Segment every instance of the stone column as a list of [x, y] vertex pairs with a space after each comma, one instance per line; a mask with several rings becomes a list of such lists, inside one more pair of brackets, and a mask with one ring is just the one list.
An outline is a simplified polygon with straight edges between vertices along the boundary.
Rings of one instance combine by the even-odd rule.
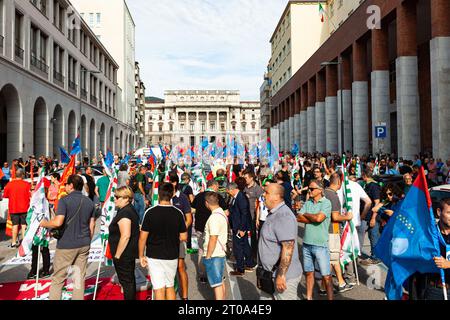
[[308, 94], [308, 90], [307, 83], [306, 83], [302, 86], [301, 93], [301, 142], [300, 151], [303, 152], [307, 152], [308, 150], [308, 122], [307, 116]]
[[431, 69], [432, 112], [433, 144], [433, 156], [436, 158], [441, 158], [444, 162], [450, 158], [450, 22], [448, 18], [448, 12], [450, 12], [450, 1], [446, 0], [433, 0], [431, 4], [432, 38], [430, 45]]
[[285, 126], [284, 107], [284, 102], [282, 102], [279, 107], [280, 109], [280, 125], [279, 127], [280, 131], [279, 135], [280, 139], [279, 144], [280, 151], [284, 151], [285, 135]]
[[292, 148], [295, 142], [294, 143], [295, 138], [294, 133], [295, 122], [294, 124], [295, 106], [295, 92], [290, 96], [289, 101], [289, 143], [288, 150], [292, 150]]
[[418, 91], [418, 69], [417, 46], [417, 27], [416, 6], [416, 2], [405, 2], [397, 7], [397, 58], [396, 63], [397, 85], [397, 109], [399, 157], [402, 157], [406, 159], [413, 160], [415, 155], [419, 153], [421, 148], [420, 131], [420, 113]]
[[307, 110], [308, 132], [308, 152], [312, 153], [316, 151], [316, 133], [315, 114], [316, 92], [316, 88], [315, 79], [310, 79], [308, 82], [308, 106]]
[[369, 130], [368, 125], [369, 121], [368, 116], [368, 92], [367, 69], [367, 50], [365, 41], [356, 41], [353, 45], [353, 78], [352, 91], [353, 113], [353, 152], [360, 156], [369, 154]]
[[326, 152], [338, 153], [338, 138], [339, 134], [338, 115], [338, 101], [337, 94], [338, 84], [337, 65], [328, 65], [326, 68], [326, 87], [325, 110], [325, 122], [326, 126], [325, 131], [326, 139]]
[[299, 147], [300, 149], [301, 127], [301, 119], [300, 115], [301, 109], [301, 89], [300, 89], [295, 92], [295, 100], [294, 105], [295, 105], [294, 126], [294, 143], [296, 143]]
[[[372, 153], [376, 155], [380, 150], [384, 153], [391, 153], [391, 134], [390, 111], [390, 98], [389, 65], [389, 50], [388, 31], [387, 26], [384, 25], [382, 29], [372, 29], [372, 63], [371, 84], [372, 118], [372, 126], [371, 131], [373, 144]], [[378, 125], [385, 125], [387, 129], [387, 134], [385, 139], [376, 139], [375, 128]]]
[[353, 151], [353, 144], [352, 101], [352, 84], [351, 61], [350, 56], [343, 53], [340, 57], [341, 64], [338, 71], [340, 74], [342, 71], [342, 76], [338, 75], [341, 79], [337, 82], [343, 82], [339, 84], [339, 88], [337, 96], [337, 117], [338, 123], [337, 127], [338, 137], [338, 150], [342, 155], [341, 144], [341, 130], [342, 123], [341, 108], [341, 104], [343, 101], [343, 111], [344, 115], [343, 119], [344, 131], [344, 147], [345, 151], [348, 150]]
[[325, 75], [322, 71], [316, 74], [316, 101], [315, 110], [316, 142], [316, 150], [322, 153], [326, 151], [326, 129], [325, 104], [326, 90]]

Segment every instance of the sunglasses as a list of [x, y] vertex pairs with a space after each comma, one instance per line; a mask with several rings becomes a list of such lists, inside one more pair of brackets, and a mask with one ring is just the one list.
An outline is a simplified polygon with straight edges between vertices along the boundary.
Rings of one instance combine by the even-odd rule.
[[315, 191], [316, 190], [320, 190], [320, 188], [309, 188], [309, 192]]
[[387, 193], [387, 196], [393, 196], [393, 193]]
[[115, 196], [113, 197], [117, 200], [123, 197], [118, 196]]

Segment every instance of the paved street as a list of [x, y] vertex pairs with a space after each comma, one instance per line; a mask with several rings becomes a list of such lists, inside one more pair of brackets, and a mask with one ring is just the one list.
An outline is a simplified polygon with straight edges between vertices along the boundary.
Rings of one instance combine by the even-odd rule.
[[[384, 299], [384, 293], [383, 291], [386, 274], [386, 270], [383, 265], [369, 267], [359, 266], [360, 286], [356, 286], [354, 289], [343, 294], [334, 295], [336, 300], [380, 300]], [[12, 266], [2, 266], [3, 263], [14, 257], [16, 250], [8, 248], [9, 240], [5, 238], [4, 231], [4, 227], [0, 232], [0, 284], [11, 282], [22, 281], [25, 279], [29, 271], [30, 265]], [[241, 278], [232, 277], [231, 279], [227, 274], [227, 298], [230, 300], [258, 300], [260, 295], [259, 291], [256, 287], [256, 275], [254, 271]], [[189, 284], [189, 298], [192, 300], [211, 300], [214, 298], [212, 290], [209, 285], [200, 283], [196, 278], [197, 262], [196, 263], [197, 255], [187, 255], [186, 260], [190, 283]], [[100, 278], [111, 277], [114, 273], [113, 267], [106, 267], [102, 266]], [[90, 263], [88, 268], [87, 277], [96, 277], [98, 263]], [[303, 276], [298, 294], [302, 300], [306, 294], [305, 280]], [[320, 300], [326, 300], [326, 297], [322, 297], [318, 295], [318, 288], [316, 285], [315, 292], [315, 299]], [[53, 241], [49, 249], [54, 249], [57, 242]], [[228, 261], [227, 266], [227, 271], [232, 270], [232, 266]], [[299, 235], [302, 235], [303, 227], [299, 226]], [[365, 253], [369, 248], [367, 245], [364, 249]], [[299, 236], [299, 244], [301, 244], [301, 239]], [[366, 245], [369, 241], [366, 237]], [[378, 289], [376, 289], [378, 283]]]

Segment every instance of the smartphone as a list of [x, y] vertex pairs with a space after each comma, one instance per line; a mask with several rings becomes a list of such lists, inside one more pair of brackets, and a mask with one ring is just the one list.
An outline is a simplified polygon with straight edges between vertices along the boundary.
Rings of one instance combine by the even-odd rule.
[[242, 238], [239, 233], [239, 231], [236, 235], [236, 236], [238, 239], [242, 239]]

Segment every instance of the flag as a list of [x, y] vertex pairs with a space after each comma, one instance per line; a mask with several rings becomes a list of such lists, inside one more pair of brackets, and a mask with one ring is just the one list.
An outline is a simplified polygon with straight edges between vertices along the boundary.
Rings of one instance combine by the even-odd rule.
[[64, 149], [65, 148], [60, 146], [59, 149], [60, 149], [60, 153], [61, 163], [66, 164], [68, 164], [70, 161], [70, 157], [66, 150]]
[[382, 260], [385, 265], [389, 268], [389, 272], [385, 285], [385, 291], [386, 295], [389, 300], [398, 300], [402, 298], [402, 285], [411, 275], [417, 272], [422, 273], [440, 273], [443, 277], [443, 270], [439, 270], [435, 264], [432, 258], [440, 256], [438, 228], [435, 221], [431, 205], [431, 200], [423, 167], [421, 167], [417, 178], [398, 210], [396, 210], [385, 227], [380, 239], [375, 248], [375, 255]]
[[359, 180], [361, 178], [362, 174], [362, 170], [360, 160], [358, 156], [356, 166], [356, 176]]
[[202, 149], [202, 151], [206, 149], [208, 147], [209, 143], [207, 138], [204, 138], [202, 141], [201, 145]]
[[373, 175], [375, 176], [380, 175], [380, 171], [378, 157], [377, 157], [375, 161], [375, 167], [374, 165]]
[[5, 176], [2, 169], [0, 167], [0, 180]]
[[108, 238], [109, 240], [109, 226], [114, 218], [115, 210], [115, 193], [117, 188], [118, 180], [118, 169], [116, 168], [110, 172], [104, 161], [103, 162], [104, 167], [110, 179], [110, 183], [108, 189], [102, 209], [101, 216], [101, 222], [100, 233], [102, 244], [105, 248], [106, 265], [111, 266], [112, 264], [110, 252]]
[[56, 199], [55, 206], [55, 212], [57, 211], [58, 201], [63, 197], [67, 195], [65, 191], [65, 186], [69, 177], [74, 174], [75, 174], [75, 155], [72, 155], [69, 163], [65, 169], [61, 177], [57, 200]]
[[324, 21], [325, 10], [324, 9], [321, 3], [319, 3], [319, 15], [321, 19], [322, 24]]
[[81, 153], [80, 136], [78, 135], [74, 141], [72, 145], [70, 156], [75, 156]]
[[[345, 266], [356, 260], [360, 253], [360, 246], [357, 232], [354, 225], [352, 221], [347, 221], [345, 224], [343, 233], [341, 237], [341, 242], [340, 263], [343, 270], [344, 270]], [[343, 172], [343, 195], [344, 203], [343, 207], [346, 212], [352, 211], [352, 205], [353, 201], [349, 184], [348, 174], [345, 168], [345, 154], [342, 160]]]
[[159, 173], [158, 169], [155, 169], [153, 176], [153, 192], [152, 199], [152, 207], [158, 205], [159, 201], [158, 197], [159, 183]]
[[297, 156], [299, 152], [299, 148], [297, 144], [294, 144], [294, 145], [291, 152], [293, 156]]
[[114, 157], [112, 153], [108, 150], [105, 160], [105, 163], [108, 168], [111, 168], [114, 162]]
[[161, 151], [162, 159], [162, 160], [166, 160], [167, 153], [166, 155], [166, 153], [163, 149], [161, 145], [159, 145], [160, 151]]
[[27, 226], [25, 236], [19, 248], [17, 256], [20, 257], [24, 257], [31, 253], [33, 245], [45, 247], [49, 246], [50, 237], [48, 229], [40, 227], [39, 225], [42, 220], [50, 220], [49, 204], [46, 197], [44, 181], [45, 177], [45, 170], [42, 170], [40, 176], [39, 181], [33, 194], [30, 201], [30, 206], [27, 215]]
[[127, 164], [128, 164], [130, 157], [128, 154], [124, 157], [125, 158], [120, 161], [120, 165]]
[[16, 166], [14, 162], [14, 160], [11, 167], [11, 181], [16, 179]]

